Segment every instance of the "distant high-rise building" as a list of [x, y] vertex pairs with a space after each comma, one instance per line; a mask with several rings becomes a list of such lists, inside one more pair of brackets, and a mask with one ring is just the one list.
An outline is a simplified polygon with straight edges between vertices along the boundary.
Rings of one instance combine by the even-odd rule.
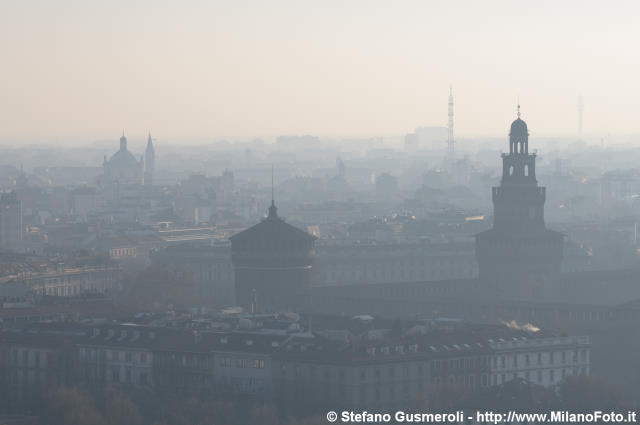
[[232, 251], [232, 260], [234, 268], [236, 303], [249, 311], [275, 311], [281, 309], [289, 309], [296, 310], [303, 307], [300, 303], [310, 291], [312, 274], [312, 261], [314, 254], [315, 237], [310, 234], [287, 223], [277, 215], [277, 209], [273, 200], [267, 218], [258, 224], [231, 237]]
[[123, 132], [120, 142], [120, 149], [108, 161], [105, 155], [103, 166], [105, 183], [132, 184], [143, 184], [143, 178], [144, 164], [142, 158], [138, 162], [127, 148], [127, 140]]
[[152, 185], [155, 173], [155, 152], [150, 132], [149, 134], [147, 144], [145, 152], [145, 164], [144, 183], [147, 185]]
[[16, 192], [11, 192], [0, 195], [0, 250], [14, 247], [23, 240], [22, 204], [18, 198]]
[[447, 141], [447, 134], [448, 130], [446, 126], [439, 127], [435, 127], [419, 127], [415, 128], [414, 132], [405, 135], [404, 142], [405, 150], [411, 152], [423, 149], [441, 149], [442, 144]]
[[509, 138], [509, 154], [502, 154], [503, 164], [503, 173], [500, 186], [492, 189], [494, 209], [494, 228], [476, 235], [476, 257], [478, 262], [480, 279], [486, 283], [495, 286], [497, 292], [511, 298], [537, 299], [544, 298], [548, 294], [547, 287], [560, 272], [563, 246], [563, 234], [546, 229], [544, 219], [545, 187], [538, 187], [535, 171], [536, 154], [528, 151], [528, 126], [520, 117], [520, 108], [518, 104], [518, 118], [512, 123]]

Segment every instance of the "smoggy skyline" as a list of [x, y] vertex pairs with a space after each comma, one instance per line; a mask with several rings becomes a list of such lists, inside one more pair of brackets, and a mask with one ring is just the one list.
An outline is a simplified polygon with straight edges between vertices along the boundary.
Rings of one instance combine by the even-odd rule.
[[455, 100], [455, 131], [459, 136], [504, 135], [506, 123], [513, 119], [518, 96], [533, 136], [576, 136], [578, 95], [584, 98], [584, 136], [603, 134], [631, 134], [640, 132], [634, 101], [640, 97], [639, 57], [634, 53], [640, 30], [634, 21], [640, 8], [635, 2], [519, 2], [374, 2], [240, 1], [228, 2], [116, 1], [110, 2], [56, 1], [4, 1], [0, 15], [0, 48], [3, 52], [0, 75], [0, 142], [76, 142], [118, 137], [123, 128], [130, 134], [154, 133], [173, 140], [198, 140], [222, 137], [270, 137], [280, 134], [314, 134], [322, 136], [402, 135], [421, 125], [446, 126], [448, 87], [453, 83]]

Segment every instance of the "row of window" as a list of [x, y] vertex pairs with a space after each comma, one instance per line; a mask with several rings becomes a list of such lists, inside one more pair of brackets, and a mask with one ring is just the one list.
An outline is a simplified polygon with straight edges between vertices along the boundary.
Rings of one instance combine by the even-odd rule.
[[530, 382], [534, 382], [539, 384], [543, 384], [545, 380], [552, 384], [556, 383], [568, 376], [575, 376], [586, 375], [588, 372], [588, 368], [578, 367], [572, 368], [564, 368], [559, 370], [553, 369], [521, 372], [517, 373], [512, 373], [494, 374], [492, 377], [492, 383], [493, 385], [505, 383], [517, 377], [524, 379]]
[[[51, 360], [51, 353], [47, 352], [41, 352], [37, 350], [33, 351], [30, 351], [26, 349], [12, 349], [11, 354], [11, 363], [14, 365], [29, 367], [42, 368], [50, 364]], [[3, 352], [3, 357], [7, 357], [10, 352], [7, 351]], [[4, 360], [9, 360], [8, 357]]]
[[109, 361], [131, 362], [144, 364], [150, 362], [150, 356], [147, 352], [127, 351], [119, 351], [109, 350], [103, 351], [90, 348], [81, 347], [79, 350], [79, 355], [80, 359], [84, 359], [95, 360], [97, 355], [104, 355], [104, 358]]
[[220, 365], [223, 367], [232, 367], [234, 366], [238, 368], [247, 368], [252, 367], [256, 369], [264, 369], [265, 365], [265, 359], [253, 359], [253, 360], [245, 358], [238, 358], [234, 360], [230, 357], [222, 357], [220, 360]]
[[169, 366], [178, 366], [194, 368], [205, 369], [209, 368], [209, 356], [205, 354], [191, 354], [172, 352], [168, 352], [158, 356], [155, 359], [159, 364]]
[[472, 358], [466, 358], [443, 360], [434, 360], [433, 365], [435, 370], [440, 370], [446, 368], [450, 370], [473, 369], [480, 367], [484, 367], [488, 365], [489, 358], [485, 357], [474, 357]]
[[124, 368], [124, 374], [122, 368], [118, 367], [113, 367], [111, 370], [111, 377], [110, 381], [112, 382], [132, 384], [146, 385], [148, 382], [148, 375], [146, 371], [141, 371], [136, 374], [133, 373], [132, 369], [128, 367]]
[[[587, 362], [587, 351], [583, 349], [579, 350], [554, 352], [518, 355], [507, 356], [503, 355], [499, 357], [499, 363], [498, 361], [498, 357], [493, 357], [493, 369], [504, 369], [509, 367], [507, 363], [513, 368], [517, 368], [522, 366], [527, 367], [532, 366], [535, 361], [535, 365], [539, 366], [543, 364], [543, 358], [546, 358], [548, 364], [555, 364], [557, 358], [559, 353], [559, 360], [561, 364], [566, 364], [570, 356], [573, 363], [582, 362]], [[524, 362], [522, 365], [520, 362], [521, 357]], [[507, 357], [509, 357], [510, 361], [507, 361]]]
[[135, 256], [136, 248], [115, 248], [110, 250], [110, 257], [113, 258], [118, 258], [128, 256]]
[[91, 292], [95, 293], [98, 292], [103, 292], [107, 289], [109, 289], [113, 286], [111, 282], [106, 282], [98, 285], [94, 284], [59, 286], [48, 286], [42, 290], [44, 295], [55, 296], [69, 296], [78, 295], [82, 293]]
[[[383, 377], [391, 379], [398, 378], [421, 377], [427, 368], [427, 364], [420, 364], [397, 366], [381, 367], [369, 368], [363, 367], [358, 370], [359, 379], [363, 381], [369, 378], [381, 379]], [[319, 367], [312, 365], [300, 365], [288, 366], [283, 364], [281, 368], [282, 377], [286, 377], [290, 372], [295, 378], [302, 377], [312, 378], [319, 377], [329, 381], [335, 374], [340, 382], [346, 378], [345, 368], [340, 368], [336, 370], [326, 367]]]
[[487, 387], [489, 384], [489, 379], [487, 374], [482, 374], [479, 381], [476, 374], [472, 374], [470, 375], [450, 375], [445, 379], [441, 377], [433, 377], [432, 383], [438, 386], [446, 382], [447, 384], [452, 386], [455, 385], [468, 388], [473, 388], [477, 387], [478, 383], [483, 387]]
[[420, 272], [414, 270], [404, 271], [406, 270], [392, 271], [376, 271], [324, 272], [318, 273], [321, 281], [327, 282], [328, 281], [350, 280], [381, 279], [397, 279], [401, 280], [410, 279], [419, 279], [453, 277], [457, 276], [462, 277], [473, 276], [475, 269], [473, 264], [468, 264], [468, 268], [463, 268], [458, 264], [452, 269], [435, 269], [431, 267], [427, 269], [421, 269]]

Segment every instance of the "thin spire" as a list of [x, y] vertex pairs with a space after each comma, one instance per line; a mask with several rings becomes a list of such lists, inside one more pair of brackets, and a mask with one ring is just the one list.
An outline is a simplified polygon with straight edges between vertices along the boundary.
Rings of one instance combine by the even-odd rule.
[[455, 154], [454, 128], [454, 100], [452, 90], [452, 84], [450, 84], [450, 93], [448, 101], [448, 122], [447, 126], [448, 130], [447, 143], [447, 158], [452, 160]]
[[518, 95], [517, 102], [517, 117], [519, 118], [521, 117], [520, 106], [519, 97]]
[[272, 163], [271, 184], [271, 188], [272, 200], [271, 205], [268, 210], [268, 217], [269, 219], [273, 219], [277, 218], [277, 207], [275, 206], [274, 193], [274, 167]]

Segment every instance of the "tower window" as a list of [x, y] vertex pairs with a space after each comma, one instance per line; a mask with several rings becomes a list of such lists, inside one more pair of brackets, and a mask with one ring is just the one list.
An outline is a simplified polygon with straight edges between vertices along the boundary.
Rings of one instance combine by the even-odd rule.
[[509, 175], [512, 176], [514, 172], [514, 168], [515, 167], [511, 166], [509, 168]]
[[528, 177], [529, 175], [529, 168], [528, 164], [525, 164], [524, 169], [524, 173], [525, 177]]

